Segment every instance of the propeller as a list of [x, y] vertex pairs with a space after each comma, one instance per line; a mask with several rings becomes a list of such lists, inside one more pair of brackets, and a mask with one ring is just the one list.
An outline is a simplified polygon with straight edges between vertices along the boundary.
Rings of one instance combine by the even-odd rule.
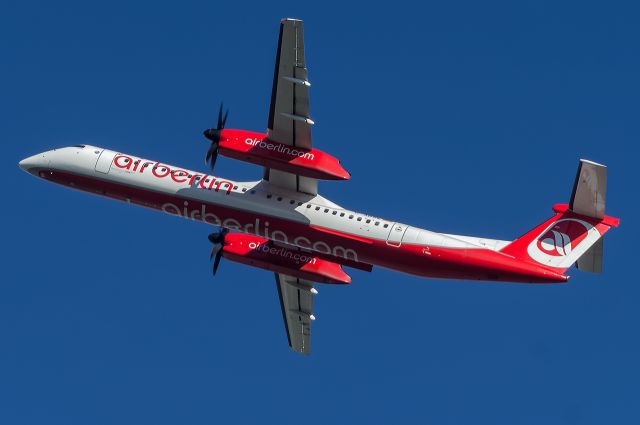
[[212, 170], [214, 168], [217, 159], [220, 140], [221, 136], [221, 132], [224, 128], [228, 115], [228, 109], [223, 115], [223, 104], [221, 103], [218, 114], [217, 127], [213, 128], [206, 129], [203, 133], [205, 138], [211, 141], [210, 146], [205, 158], [205, 164], [209, 163]]
[[213, 245], [213, 247], [210, 256], [210, 260], [215, 258], [212, 271], [215, 277], [222, 255], [224, 243], [225, 235], [229, 232], [227, 228], [222, 228], [217, 232], [215, 232], [208, 235], [208, 239]]

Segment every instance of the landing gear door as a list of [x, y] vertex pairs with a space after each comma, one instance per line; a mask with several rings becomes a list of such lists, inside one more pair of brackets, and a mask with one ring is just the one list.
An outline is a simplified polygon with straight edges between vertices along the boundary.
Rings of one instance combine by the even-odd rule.
[[95, 169], [96, 171], [104, 174], [108, 174], [113, 160], [117, 153], [108, 149], [104, 149], [100, 154], [96, 162]]
[[396, 247], [400, 247], [401, 245], [402, 239], [406, 231], [408, 226], [398, 223], [394, 223], [391, 227], [387, 239], [386, 244]]

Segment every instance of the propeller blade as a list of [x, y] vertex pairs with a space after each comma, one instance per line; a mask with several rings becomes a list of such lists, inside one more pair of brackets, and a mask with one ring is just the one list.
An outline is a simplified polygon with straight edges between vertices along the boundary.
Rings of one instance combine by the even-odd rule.
[[205, 164], [208, 164], [211, 160], [212, 164], [211, 166], [212, 170], [217, 158], [217, 143], [212, 143], [208, 151], [207, 152], [205, 159]]
[[224, 128], [226, 124], [227, 119], [229, 112], [229, 110], [227, 109], [224, 115], [220, 129], [224, 129]]
[[215, 276], [221, 259], [223, 250], [221, 249], [220, 248], [215, 257], [215, 260], [213, 266], [213, 275]]
[[221, 137], [221, 133], [225, 126], [228, 116], [229, 110], [224, 111], [223, 103], [221, 103], [219, 108], [217, 120], [217, 127], [206, 129], [203, 134], [205, 138], [211, 141], [211, 144], [205, 158], [205, 164], [209, 163], [212, 169], [214, 169], [217, 159], [219, 145]]
[[223, 106], [223, 102], [221, 102], [218, 113], [217, 125], [217, 129], [219, 129], [223, 126], [222, 122]]
[[211, 155], [210, 158], [210, 167], [212, 170], [216, 167], [215, 166], [217, 160], [217, 158], [218, 154], [216, 149]]
[[215, 276], [221, 260], [223, 252], [225, 236], [228, 234], [229, 230], [225, 228], [221, 228], [219, 231], [209, 234], [208, 237], [209, 241], [214, 245], [210, 254], [210, 260], [215, 258], [212, 271], [214, 276]]
[[211, 251], [209, 260], [211, 261], [216, 253], [217, 253], [218, 249], [217, 245], [214, 245]]

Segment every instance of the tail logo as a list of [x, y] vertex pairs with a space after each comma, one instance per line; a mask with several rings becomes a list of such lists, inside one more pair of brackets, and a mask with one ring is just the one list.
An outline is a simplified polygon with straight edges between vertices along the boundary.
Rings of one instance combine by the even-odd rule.
[[561, 268], [570, 266], [575, 260], [585, 252], [588, 247], [601, 236], [594, 226], [587, 222], [579, 219], [571, 218], [565, 218], [556, 221], [552, 224], [530, 243], [527, 250], [530, 257], [540, 263], [555, 267]]
[[573, 243], [571, 237], [566, 233], [560, 232], [562, 231], [552, 229], [550, 230], [537, 240], [537, 245], [540, 250], [545, 253], [552, 256], [565, 256], [570, 254], [573, 248]]

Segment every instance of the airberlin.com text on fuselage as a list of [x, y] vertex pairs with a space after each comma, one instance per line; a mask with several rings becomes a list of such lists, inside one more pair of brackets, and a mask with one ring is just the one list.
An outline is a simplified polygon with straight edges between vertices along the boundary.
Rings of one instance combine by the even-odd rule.
[[[276, 241], [294, 245], [304, 249], [311, 249], [321, 253], [343, 258], [358, 262], [358, 256], [355, 250], [338, 245], [332, 246], [323, 241], [312, 241], [304, 236], [292, 236], [281, 230], [273, 230], [269, 228], [269, 221], [262, 221], [258, 218], [251, 222], [242, 223], [234, 218], [221, 218], [217, 214], [207, 211], [207, 204], [202, 203], [200, 207], [192, 206], [186, 199], [180, 206], [173, 203], [164, 203], [161, 208], [163, 212], [193, 220], [204, 221], [211, 224], [224, 227], [233, 230], [237, 230]], [[176, 183], [181, 184], [187, 183], [191, 186], [195, 186], [201, 189], [219, 191], [221, 187], [229, 194], [233, 187], [233, 182], [204, 174], [192, 174], [188, 171], [180, 169], [171, 169], [168, 165], [136, 158], [126, 155], [119, 154], [113, 159], [113, 164], [116, 168], [134, 173], [149, 173], [156, 178], [161, 179], [169, 178]]]

